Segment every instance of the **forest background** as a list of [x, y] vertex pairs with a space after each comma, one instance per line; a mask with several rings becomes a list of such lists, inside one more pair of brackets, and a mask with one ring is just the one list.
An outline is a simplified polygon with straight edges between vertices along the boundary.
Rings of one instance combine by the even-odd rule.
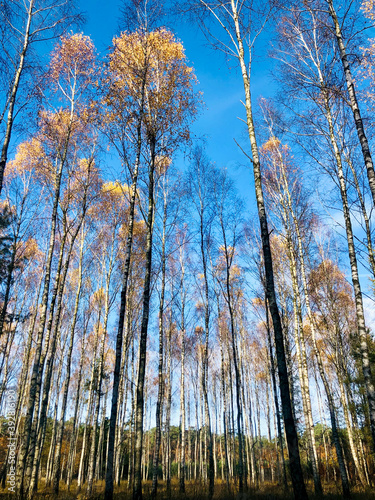
[[40, 494], [92, 495], [147, 497], [185, 495], [229, 498], [237, 493], [255, 496], [265, 491], [305, 499], [307, 492], [373, 495], [375, 467], [374, 286], [375, 273], [374, 230], [375, 177], [372, 164], [374, 72], [374, 3], [353, 1], [335, 5], [333, 0], [296, 2], [156, 2], [105, 3], [45, 0], [1, 1], [1, 138], [0, 183], [1, 195], [0, 421], [2, 493], [31, 498]]

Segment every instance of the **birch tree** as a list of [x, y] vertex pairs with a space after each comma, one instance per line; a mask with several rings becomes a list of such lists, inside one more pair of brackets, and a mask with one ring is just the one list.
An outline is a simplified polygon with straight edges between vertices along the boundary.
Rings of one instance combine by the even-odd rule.
[[243, 82], [245, 99], [246, 123], [251, 149], [251, 155], [259, 220], [260, 224], [265, 271], [267, 296], [273, 324], [283, 413], [288, 446], [291, 474], [294, 493], [296, 498], [301, 499], [307, 497], [301, 466], [297, 433], [291, 403], [282, 327], [275, 290], [267, 216], [264, 201], [260, 161], [253, 115], [253, 107], [250, 82], [251, 57], [255, 41], [269, 17], [272, 9], [272, 4], [263, 4], [252, 2], [221, 1], [212, 3], [202, 1], [190, 3], [201, 20], [203, 26], [208, 25], [203, 22], [208, 19], [208, 23], [212, 23], [220, 29], [222, 34], [221, 38], [215, 37], [215, 43], [230, 57], [236, 61], [240, 69]]
[[[1, 98], [1, 117], [0, 122], [4, 135], [2, 141], [0, 163], [0, 194], [2, 190], [4, 173], [8, 157], [8, 152], [11, 142], [11, 137], [16, 116], [31, 97], [35, 83], [35, 74], [31, 75], [27, 68], [33, 57], [32, 51], [35, 45], [46, 40], [57, 38], [63, 35], [69, 27], [79, 22], [80, 16], [76, 14], [75, 0], [65, 0], [61, 2], [54, 0], [28, 0], [21, 3], [14, 0], [7, 0], [2, 3], [1, 14], [1, 45], [5, 55], [1, 58], [0, 63], [7, 77], [6, 80], [5, 91]], [[19, 99], [22, 86], [24, 91], [23, 100]]]

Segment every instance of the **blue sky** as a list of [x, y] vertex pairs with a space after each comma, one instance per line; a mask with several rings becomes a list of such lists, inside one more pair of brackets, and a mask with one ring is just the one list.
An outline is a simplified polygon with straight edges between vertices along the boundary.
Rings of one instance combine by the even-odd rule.
[[[192, 26], [187, 22], [182, 22], [177, 25], [167, 26], [174, 31], [183, 44], [190, 65], [194, 67], [199, 83], [199, 90], [203, 92], [204, 107], [199, 117], [192, 128], [193, 135], [197, 137], [205, 137], [207, 154], [218, 166], [228, 168], [231, 176], [235, 181], [241, 195], [245, 200], [250, 214], [255, 216], [255, 196], [251, 173], [248, 160], [234, 142], [234, 138], [245, 148], [249, 147], [244, 124], [238, 118], [245, 118], [243, 106], [240, 101], [244, 95], [241, 75], [232, 60], [230, 68], [222, 53], [214, 50], [208, 46], [205, 38], [198, 28]], [[103, 55], [111, 44], [112, 39], [118, 30], [120, 0], [107, 0], [104, 10], [102, 1], [96, 0], [80, 0], [81, 9], [86, 12], [87, 22], [83, 28], [84, 33], [91, 36], [99, 53]], [[263, 59], [263, 63], [254, 66], [254, 74], [252, 82], [252, 89], [254, 102], [261, 96], [268, 97], [272, 92], [272, 87], [265, 85], [269, 71], [270, 63]]]
[[[227, 168], [245, 202], [249, 216], [257, 220], [254, 187], [249, 161], [235, 144], [234, 138], [248, 151], [248, 140], [245, 126], [239, 118], [245, 119], [244, 107], [240, 102], [244, 95], [242, 77], [233, 60], [230, 68], [223, 54], [209, 47], [202, 33], [187, 22], [182, 22], [178, 25], [169, 26], [183, 43], [189, 63], [194, 67], [199, 83], [199, 90], [203, 91], [204, 107], [192, 130], [193, 135], [206, 137], [206, 153], [218, 166]], [[103, 9], [103, 2], [98, 0], [80, 0], [81, 8], [87, 12], [87, 22], [83, 29], [86, 34], [91, 36], [100, 54], [104, 55], [118, 29], [120, 0], [107, 0]], [[266, 36], [260, 49], [261, 53], [254, 63], [251, 83], [254, 111], [257, 112], [257, 102], [260, 97], [271, 97], [275, 90], [270, 73], [272, 62], [267, 56], [266, 44], [268, 40]], [[368, 325], [375, 325], [375, 314], [372, 301], [366, 297], [365, 302]], [[327, 221], [330, 225], [335, 226], [333, 221]], [[347, 276], [350, 283], [349, 272]]]
[[[234, 140], [238, 141], [245, 150], [250, 149], [245, 126], [239, 118], [245, 119], [244, 107], [240, 102], [244, 95], [241, 75], [234, 60], [227, 62], [224, 55], [208, 46], [205, 38], [198, 28], [181, 19], [180, 23], [166, 26], [174, 31], [183, 44], [190, 65], [194, 67], [199, 83], [199, 90], [203, 92], [204, 106], [199, 117], [192, 127], [193, 137], [205, 137], [207, 155], [220, 167], [226, 167], [234, 180], [240, 195], [244, 199], [249, 218], [257, 218], [253, 179], [249, 161], [239, 149]], [[86, 12], [87, 22], [83, 28], [84, 33], [91, 36], [100, 54], [104, 55], [111, 44], [113, 36], [118, 32], [121, 0], [107, 0], [104, 9], [101, 0], [79, 0], [81, 9]], [[253, 106], [257, 114], [257, 102], [260, 97], [272, 97], [276, 88], [270, 73], [273, 62], [267, 55], [269, 36], [265, 35], [256, 47], [251, 79]], [[318, 202], [317, 207], [328, 225], [333, 226], [341, 235], [344, 231], [329, 217], [324, 217], [324, 212]], [[375, 324], [375, 314], [371, 299], [371, 304], [366, 304], [368, 324]], [[360, 269], [365, 290], [367, 290], [366, 270]], [[342, 214], [333, 212], [330, 216], [339, 220]]]

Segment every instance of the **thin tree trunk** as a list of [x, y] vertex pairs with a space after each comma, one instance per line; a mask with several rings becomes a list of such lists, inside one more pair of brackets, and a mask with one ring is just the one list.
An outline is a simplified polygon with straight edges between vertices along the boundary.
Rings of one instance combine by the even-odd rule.
[[[52, 373], [51, 371], [58, 330], [52, 328], [54, 323], [54, 314], [61, 276], [66, 241], [68, 234], [66, 211], [63, 215], [63, 230], [53, 290], [49, 308], [49, 316], [45, 339], [45, 346], [40, 357], [39, 369], [36, 381], [36, 388], [34, 417], [31, 429], [29, 448], [29, 452], [26, 463], [26, 472], [25, 474], [29, 497], [37, 489], [38, 459], [40, 452], [40, 439], [43, 435], [44, 419], [42, 415], [45, 409], [45, 405], [49, 398], [49, 391], [45, 392], [43, 385], [43, 394], [41, 394], [43, 379], [43, 374], [46, 361], [47, 363], [46, 378], [50, 378]], [[42, 405], [42, 411], [39, 410]]]
[[[128, 388], [129, 380], [125, 373], [128, 371], [128, 366], [129, 352], [131, 341], [131, 321], [130, 308], [127, 308], [126, 315], [126, 339], [125, 354], [123, 354], [123, 359], [121, 369], [121, 376], [119, 400], [119, 405], [121, 409], [123, 405], [123, 415], [119, 411], [118, 424], [116, 429], [115, 464], [115, 480], [117, 485], [120, 486], [121, 472], [121, 450], [124, 433], [124, 424], [123, 420], [126, 418]], [[108, 457], [109, 451], [109, 440], [108, 442]], [[125, 387], [124, 384], [124, 378], [125, 380]]]
[[94, 391], [95, 371], [96, 365], [95, 361], [96, 359], [99, 341], [100, 312], [97, 320], [97, 324], [95, 329], [95, 333], [94, 348], [93, 352], [94, 362], [92, 363], [90, 379], [88, 400], [87, 407], [87, 412], [86, 416], [84, 429], [83, 434], [81, 454], [78, 475], [77, 486], [78, 492], [82, 486], [84, 482], [85, 476], [85, 468], [84, 466], [86, 457], [88, 441], [88, 428], [91, 423], [91, 412], [93, 403], [94, 395]]
[[166, 270], [166, 257], [165, 253], [166, 235], [167, 207], [167, 195], [165, 183], [166, 181], [164, 176], [164, 184], [163, 188], [164, 192], [163, 217], [162, 236], [162, 251], [161, 260], [162, 268], [161, 287], [159, 309], [159, 354], [158, 377], [158, 392], [156, 408], [156, 417], [155, 440], [153, 459], [153, 471], [151, 495], [152, 498], [156, 498], [157, 494], [158, 478], [159, 459], [161, 436], [161, 426], [162, 406], [164, 391], [163, 363], [164, 355], [163, 349], [164, 343], [164, 306], [165, 292]]
[[204, 242], [204, 209], [203, 200], [200, 200], [200, 248], [202, 260], [204, 281], [204, 317], [205, 339], [204, 350], [202, 362], [202, 388], [204, 401], [205, 421], [205, 432], [208, 438], [208, 448], [209, 462], [208, 466], [209, 484], [209, 498], [212, 499], [214, 492], [214, 481], [215, 479], [213, 457], [213, 450], [211, 426], [211, 421], [208, 402], [208, 393], [207, 389], [208, 375], [208, 353], [209, 331], [209, 293], [207, 271], [207, 259]]
[[[340, 24], [332, 0], [327, 0], [330, 15], [332, 19], [343, 68], [347, 86], [350, 106], [353, 114], [353, 117], [366, 169], [370, 189], [374, 205], [375, 205], [375, 175], [373, 162], [364, 126], [359, 107], [352, 75]], [[374, 442], [373, 446], [375, 451], [375, 429], [374, 425], [375, 421], [375, 413], [371, 417], [371, 428]], [[371, 408], [371, 411], [375, 412], [375, 408]]]
[[[334, 150], [341, 196], [343, 208], [351, 272], [355, 301], [357, 325], [360, 348], [362, 368], [364, 378], [369, 410], [370, 425], [372, 437], [373, 452], [375, 455], [375, 391], [373, 383], [368, 349], [367, 338], [364, 315], [363, 303], [361, 287], [359, 279], [358, 267], [352, 226], [348, 201], [347, 194], [346, 184], [342, 165], [341, 156], [336, 139], [334, 129], [332, 116], [326, 89], [324, 93], [326, 113], [326, 117], [328, 124], [331, 143]], [[307, 288], [305, 281], [303, 286]], [[311, 312], [308, 317], [310, 320]]]
[[51, 218], [51, 229], [44, 276], [44, 281], [38, 332], [36, 344], [33, 368], [30, 383], [29, 399], [26, 413], [23, 433], [21, 441], [17, 470], [17, 488], [20, 495], [23, 496], [24, 486], [24, 477], [26, 461], [28, 456], [37, 392], [37, 385], [41, 359], [44, 333], [47, 315], [49, 289], [51, 277], [51, 271], [57, 224], [57, 213], [59, 202], [63, 169], [65, 165], [66, 161], [72, 128], [74, 112], [74, 101], [72, 101], [69, 123], [64, 145], [60, 158], [55, 178], [55, 186], [53, 204]]
[[269, 315], [267, 297], [265, 297], [266, 321], [267, 336], [271, 371], [272, 385], [273, 389], [275, 409], [277, 421], [277, 426], [279, 447], [281, 455], [282, 460], [283, 480], [284, 491], [287, 492], [288, 488], [286, 469], [284, 454], [283, 441], [283, 437], [281, 421], [277, 391], [276, 374], [273, 352], [273, 349], [271, 337], [269, 319]]
[[[170, 314], [169, 325], [167, 339], [167, 365], [166, 376], [167, 396], [165, 428], [166, 450], [165, 457], [166, 455], [166, 483], [167, 495], [170, 496], [171, 488], [171, 454], [170, 431], [171, 408], [172, 400], [172, 382], [171, 361], [172, 339], [172, 330], [173, 326], [172, 313], [172, 308]], [[171, 296], [173, 296], [173, 290], [172, 288]]]
[[85, 339], [87, 327], [87, 321], [85, 324], [84, 330], [81, 341], [81, 350], [77, 385], [77, 389], [75, 401], [73, 417], [72, 426], [72, 433], [70, 442], [69, 451], [67, 471], [67, 488], [69, 492], [70, 488], [74, 471], [74, 463], [76, 452], [76, 443], [78, 434], [77, 423], [81, 398], [81, 391], [82, 375], [84, 359], [85, 351]]
[[142, 123], [144, 110], [146, 75], [147, 68], [143, 73], [142, 80], [140, 106], [137, 128], [137, 150], [134, 171], [133, 170], [129, 213], [128, 232], [125, 252], [126, 252], [123, 275], [123, 280], [121, 292], [120, 308], [118, 328], [116, 340], [115, 361], [110, 421], [108, 443], [108, 451], [106, 475], [105, 486], [105, 500], [113, 500], [113, 472], [116, 426], [118, 410], [118, 400], [120, 377], [121, 377], [120, 370], [122, 351], [124, 322], [125, 318], [126, 302], [130, 265], [132, 250], [136, 200], [138, 175], [141, 154], [142, 138]]
[[67, 355], [67, 368], [64, 382], [62, 403], [59, 427], [56, 442], [56, 446], [52, 478], [53, 488], [54, 493], [58, 496], [59, 488], [59, 483], [61, 472], [61, 451], [64, 429], [69, 387], [71, 371], [71, 362], [74, 343], [75, 332], [78, 314], [79, 305], [82, 286], [82, 267], [83, 257], [84, 235], [84, 226], [82, 226], [81, 232], [82, 230], [79, 260], [78, 281], [73, 318], [70, 333], [70, 342]]
[[98, 481], [102, 479], [103, 467], [105, 457], [104, 442], [105, 424], [105, 420], [107, 405], [107, 399], [108, 391], [105, 392], [104, 399], [104, 403], [102, 408], [102, 412], [100, 428], [98, 445], [95, 458], [97, 462], [95, 469], [95, 480]]
[[226, 264], [225, 273], [226, 271], [226, 300], [229, 312], [233, 362], [235, 371], [236, 391], [237, 421], [237, 426], [239, 449], [239, 462], [238, 466], [239, 488], [239, 492], [242, 493], [243, 489], [243, 478], [244, 474], [243, 457], [243, 441], [241, 421], [242, 419], [241, 394], [241, 381], [239, 365], [237, 357], [237, 347], [234, 312], [233, 310], [230, 277], [231, 264], [233, 256], [229, 254], [232, 250], [234, 252], [234, 247], [231, 249], [228, 248], [224, 224], [223, 223], [222, 214], [220, 214], [220, 221], [224, 244], [224, 249]]
[[[302, 243], [298, 221], [293, 210], [289, 190], [287, 193], [287, 200], [294, 223], [294, 228], [296, 232], [301, 270], [301, 275], [304, 292], [307, 313], [311, 329], [313, 348], [317, 361], [319, 370], [326, 392], [331, 418], [332, 432], [336, 448], [337, 456], [339, 464], [342, 482], [343, 491], [344, 497], [350, 497], [350, 490], [348, 478], [344, 462], [344, 457], [341, 444], [339, 439], [334, 406], [331, 392], [324, 368], [319, 350], [316, 341], [315, 325], [311, 310], [307, 284]], [[332, 122], [330, 123], [331, 139], [333, 142], [333, 148], [336, 145], [338, 155], [336, 158], [341, 167], [341, 158], [338, 152], [337, 144], [334, 138]], [[327, 109], [327, 118], [331, 116], [328, 107]]]
[[[46, 486], [50, 486], [52, 477], [53, 462], [53, 458], [55, 453], [56, 445], [56, 441], [58, 426], [58, 421], [57, 417], [58, 409], [59, 397], [61, 389], [61, 385], [60, 384], [62, 372], [64, 358], [64, 354], [65, 346], [61, 351], [61, 355], [58, 370], [58, 374], [56, 384], [56, 393], [54, 409], [53, 420], [53, 425], [52, 434], [49, 452], [47, 463], [46, 476]], [[42, 446], [44, 442], [44, 438], [42, 444]]]
[[363, 487], [366, 487], [367, 483], [364, 472], [361, 466], [358, 455], [356, 447], [354, 441], [353, 429], [350, 420], [349, 416], [348, 409], [344, 387], [341, 374], [339, 368], [337, 371], [340, 393], [340, 397], [341, 405], [343, 410], [346, 427], [347, 432], [348, 436], [349, 445], [355, 468], [357, 472], [358, 476]]
[[180, 466], [179, 491], [183, 495], [185, 492], [185, 445], [186, 447], [185, 438], [185, 306], [186, 294], [184, 282], [185, 269], [184, 266], [184, 260], [185, 256], [183, 251], [185, 242], [183, 241], [181, 245], [180, 256], [181, 278], [181, 369], [180, 392]]
[[367, 213], [366, 207], [361, 190], [359, 184], [358, 178], [354, 167], [352, 162], [349, 156], [347, 156], [346, 160], [351, 170], [353, 177], [354, 181], [359, 202], [360, 202], [361, 209], [365, 225], [365, 228], [367, 244], [368, 258], [372, 274], [372, 279], [375, 279], [375, 254], [372, 242], [372, 236], [369, 217]]
[[317, 374], [316, 368], [313, 370], [317, 392], [317, 398], [318, 404], [319, 416], [323, 431], [322, 430], [323, 439], [324, 453], [325, 457], [326, 473], [326, 480], [329, 484], [329, 470], [328, 449], [326, 437], [326, 428], [327, 428], [324, 416], [324, 412], [323, 408], [320, 388], [318, 383]]
[[[86, 209], [86, 202], [87, 188], [85, 191], [82, 213], [76, 229], [71, 238], [70, 245], [63, 269], [62, 276], [60, 276], [60, 264], [56, 278], [56, 283], [50, 308], [50, 316], [47, 329], [47, 337], [49, 337], [53, 327], [54, 313], [54, 305], [57, 298], [57, 303], [55, 323], [55, 332], [52, 338], [52, 343], [50, 347], [49, 352], [46, 358], [46, 364], [45, 377], [40, 415], [38, 423], [38, 434], [37, 445], [35, 449], [35, 455], [29, 493], [36, 491], [41, 452], [44, 440], [47, 415], [47, 404], [49, 396], [51, 384], [54, 358], [56, 349], [56, 340], [60, 327], [60, 321], [64, 289], [67, 275], [75, 241], [78, 235], [82, 225]], [[41, 378], [44, 363], [41, 362], [40, 377]]]
[[[129, 449], [129, 455], [128, 478], [128, 490], [132, 489], [134, 482], [134, 450], [135, 428], [135, 404], [134, 389], [134, 385], [135, 384], [131, 383], [131, 412], [129, 430], [129, 442], [130, 440]], [[135, 340], [133, 335], [132, 341], [131, 364], [131, 381], [135, 380], [134, 357], [134, 344]]]
[[221, 363], [220, 373], [221, 375], [221, 395], [223, 402], [223, 417], [224, 451], [225, 460], [224, 467], [224, 474], [226, 482], [228, 492], [230, 492], [229, 473], [228, 441], [227, 430], [227, 404], [225, 386], [225, 366], [222, 335], [221, 323], [221, 319], [219, 299], [217, 294], [218, 320], [219, 340]]
[[245, 60], [243, 42], [236, 4], [231, 0], [232, 10], [238, 46], [238, 55], [242, 73], [245, 95], [245, 104], [249, 137], [251, 146], [254, 177], [257, 203], [261, 232], [266, 282], [267, 297], [273, 322], [281, 398], [289, 455], [289, 462], [295, 499], [302, 500], [307, 498], [300, 459], [298, 439], [291, 403], [288, 374], [285, 355], [283, 332], [276, 298], [272, 260], [269, 237], [269, 233], [262, 186], [259, 156], [253, 120], [249, 75]]
[[110, 255], [110, 260], [108, 272], [106, 277], [105, 308], [103, 326], [103, 335], [100, 348], [98, 372], [98, 380], [96, 388], [97, 394], [97, 398], [93, 425], [91, 446], [90, 450], [88, 471], [87, 478], [87, 493], [88, 497], [92, 494], [92, 490], [96, 465], [96, 453], [97, 449], [96, 442], [96, 437], [99, 417], [102, 391], [101, 389], [102, 385], [104, 370], [104, 362], [105, 342], [107, 335], [107, 327], [110, 310], [110, 300], [109, 296], [110, 290], [110, 283], [113, 270], [114, 261], [113, 250], [114, 238]]
[[4, 174], [7, 160], [8, 152], [14, 120], [14, 111], [20, 80], [25, 64], [25, 60], [30, 41], [30, 34], [31, 24], [34, 13], [34, 8], [35, 0], [30, 0], [29, 6], [27, 10], [27, 18], [23, 43], [22, 50], [20, 54], [20, 57], [16, 71], [9, 99], [7, 121], [4, 139], [0, 159], [0, 195], [2, 190]]
[[[297, 265], [292, 244], [291, 230], [289, 226], [288, 215], [284, 208], [284, 221], [286, 228], [287, 234], [288, 256], [292, 280], [294, 317], [295, 321], [294, 328], [295, 342], [298, 366], [301, 388], [301, 392], [309, 450], [309, 456], [311, 463], [313, 474], [315, 492], [318, 496], [322, 494], [322, 487], [319, 472], [318, 461], [315, 438], [315, 433], [313, 424], [309, 382], [306, 354], [306, 347], [303, 329], [301, 300], [300, 295], [297, 277]], [[282, 175], [282, 181], [284, 185], [284, 189], [289, 193], [289, 189], [283, 165], [281, 165]]]

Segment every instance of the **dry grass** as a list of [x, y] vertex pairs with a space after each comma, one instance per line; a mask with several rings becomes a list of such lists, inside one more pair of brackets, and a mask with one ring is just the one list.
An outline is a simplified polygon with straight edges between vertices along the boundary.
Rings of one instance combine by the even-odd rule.
[[[253, 499], [260, 500], [293, 500], [293, 496], [291, 491], [287, 494], [283, 493], [283, 488], [274, 484], [263, 484], [259, 489], [251, 488], [241, 495], [238, 494], [236, 486], [232, 484], [232, 491], [228, 493], [225, 483], [218, 481], [215, 486], [214, 500], [249, 500]], [[178, 479], [173, 479], [169, 493], [166, 489], [166, 484], [160, 481], [158, 491], [158, 500], [209, 500], [207, 488], [202, 483], [191, 481], [186, 483], [186, 491], [184, 495], [179, 492], [179, 488]], [[76, 486], [74, 483], [69, 493], [64, 483], [61, 483], [61, 490], [57, 500], [86, 500], [85, 491], [84, 487], [80, 492], [76, 492]], [[132, 492], [127, 489], [126, 481], [120, 487], [115, 489], [114, 500], [132, 500]], [[323, 498], [329, 500], [337, 500], [343, 498], [337, 490], [334, 484], [324, 485], [325, 494]], [[56, 496], [52, 492], [42, 486], [35, 496], [35, 500], [56, 500]], [[353, 491], [352, 500], [375, 500], [375, 492], [371, 491], [365, 492]], [[90, 500], [103, 500], [104, 496], [104, 482], [102, 481], [95, 485], [93, 494]], [[15, 500], [15, 495], [4, 490], [0, 490], [0, 500]], [[144, 500], [150, 500], [151, 485], [151, 481], [144, 482]], [[312, 493], [312, 485], [308, 485], [310, 500], [319, 499]]]

